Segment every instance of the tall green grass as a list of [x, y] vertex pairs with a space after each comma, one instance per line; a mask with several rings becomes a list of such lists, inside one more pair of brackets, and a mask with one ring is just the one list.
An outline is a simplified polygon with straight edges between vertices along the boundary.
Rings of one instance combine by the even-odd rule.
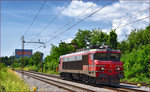
[[0, 92], [5, 92], [3, 91], [8, 92], [13, 92], [11, 91], [16, 92], [29, 92], [30, 91], [29, 86], [24, 83], [24, 81], [19, 78], [15, 73], [15, 72], [5, 67], [4, 67], [0, 70], [1, 74], [1, 85]]

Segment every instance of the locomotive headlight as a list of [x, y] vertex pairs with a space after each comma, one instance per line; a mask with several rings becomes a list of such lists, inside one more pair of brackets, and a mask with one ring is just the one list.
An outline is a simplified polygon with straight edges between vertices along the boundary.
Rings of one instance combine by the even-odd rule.
[[120, 69], [118, 66], [117, 70], [119, 71]]
[[103, 66], [101, 69], [102, 70], [104, 70]]

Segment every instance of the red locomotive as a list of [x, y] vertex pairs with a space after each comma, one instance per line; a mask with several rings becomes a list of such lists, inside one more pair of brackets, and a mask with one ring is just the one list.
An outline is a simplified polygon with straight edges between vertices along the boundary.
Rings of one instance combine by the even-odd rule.
[[95, 49], [91, 49], [83, 51], [73, 53], [60, 56], [59, 61], [59, 71], [62, 78], [69, 80], [77, 80], [82, 81], [86, 83], [103, 84], [114, 85], [118, 85], [120, 82], [120, 78], [124, 78], [123, 67], [123, 62], [120, 61], [120, 58], [121, 54], [120, 50], [114, 50], [110, 48], [112, 47], [104, 46], [100, 47], [102, 48]]

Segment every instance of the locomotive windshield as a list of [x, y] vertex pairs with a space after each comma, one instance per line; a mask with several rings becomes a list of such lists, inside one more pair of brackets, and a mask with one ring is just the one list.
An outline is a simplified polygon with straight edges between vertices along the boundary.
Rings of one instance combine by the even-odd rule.
[[98, 60], [111, 61], [120, 61], [120, 58], [121, 54], [113, 53], [95, 53], [94, 56], [94, 60]]

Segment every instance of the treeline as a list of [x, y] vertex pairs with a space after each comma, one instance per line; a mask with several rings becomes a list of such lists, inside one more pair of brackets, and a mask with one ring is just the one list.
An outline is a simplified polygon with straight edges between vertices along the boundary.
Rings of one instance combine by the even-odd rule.
[[73, 39], [71, 43], [76, 44], [77, 48], [78, 49], [85, 48], [96, 45], [100, 45], [99, 46], [103, 44], [108, 45], [115, 49], [117, 48], [117, 33], [116, 35], [115, 30], [111, 30], [109, 34], [106, 33], [99, 29], [93, 29], [92, 31], [88, 30], [82, 30], [80, 28], [75, 36], [77, 36]]
[[55, 70], [56, 67], [58, 67], [59, 56], [75, 51], [76, 49], [87, 48], [88, 48], [94, 45], [101, 45], [103, 44], [108, 45], [115, 49], [120, 49], [122, 53], [121, 61], [125, 62], [124, 63], [124, 71], [125, 77], [123, 80], [123, 81], [134, 82], [138, 82], [149, 83], [150, 81], [149, 76], [150, 78], [150, 70], [149, 53], [150, 49], [149, 51], [149, 26], [144, 29], [139, 29], [131, 30], [131, 34], [127, 35], [125, 39], [119, 42], [117, 38], [117, 34], [116, 34], [115, 30], [112, 30], [107, 34], [101, 30], [99, 29], [93, 29], [92, 31], [88, 30], [81, 30], [80, 28], [71, 43], [67, 43], [63, 42], [59, 43], [59, 46], [54, 46], [53, 44], [50, 53], [51, 54], [47, 56], [45, 60], [45, 64], [46, 69], [51, 70]]
[[[60, 42], [58, 46], [56, 46], [52, 44], [51, 46], [50, 55], [46, 56], [44, 60], [45, 61], [41, 61], [43, 56], [41, 52], [37, 52], [33, 54], [30, 58], [24, 58], [23, 63], [21, 57], [19, 60], [15, 60], [12, 64], [8, 63], [6, 64], [9, 65], [10, 65], [14, 67], [21, 67], [22, 64], [26, 67], [32, 70], [47, 72], [52, 73], [48, 71], [51, 71], [56, 72], [56, 68], [58, 67], [59, 59], [60, 56], [62, 55], [76, 51], [78, 49], [85, 48], [89, 48], [92, 46], [99, 46], [103, 44], [111, 46], [114, 49], [120, 49], [122, 53], [121, 61], [125, 62], [124, 63], [124, 67], [125, 79], [123, 80], [129, 80], [135, 82], [142, 82], [140, 81], [146, 82], [150, 82], [149, 77], [150, 77], [149, 54], [149, 26], [144, 29], [139, 29], [131, 30], [131, 34], [127, 35], [125, 39], [119, 42], [117, 38], [116, 30], [111, 30], [108, 34], [99, 29], [87, 30], [83, 30], [79, 29], [75, 36], [75, 37], [71, 42], [71, 43]], [[7, 61], [7, 58], [5, 58], [4, 61]], [[12, 61], [10, 60], [8, 59], [8, 61]]]
[[99, 29], [95, 29], [91, 31], [89, 30], [83, 30], [79, 29], [77, 33], [75, 38], [73, 39], [71, 43], [60, 42], [58, 46], [52, 45], [50, 53], [51, 54], [47, 56], [44, 61], [45, 65], [44, 66], [44, 70], [49, 71], [55, 71], [58, 66], [59, 61], [59, 57], [62, 55], [67, 54], [73, 52], [74, 52], [78, 49], [84, 48], [88, 48], [94, 45], [99, 45], [99, 46], [103, 44], [108, 45], [109, 45], [114, 48], [117, 48], [117, 33], [116, 35], [115, 30], [111, 30], [110, 33], [111, 34], [106, 34], [106, 33]]
[[16, 59], [15, 60], [15, 56], [7, 57], [1, 57], [1, 61], [2, 65], [7, 66], [14, 68], [27, 68], [25, 67], [30, 68], [32, 69], [30, 70], [33, 70], [38, 71], [38, 70], [43, 68], [42, 64], [43, 65], [44, 65], [43, 58], [43, 53], [39, 52], [37, 52], [32, 55], [30, 56], [32, 57], [27, 57]]
[[135, 82], [150, 83], [150, 60], [149, 53], [150, 55], [149, 51], [150, 53], [149, 44], [149, 27], [149, 26], [145, 28], [147, 29], [138, 29], [132, 30], [130, 34], [127, 37], [127, 38], [118, 44], [118, 49], [120, 46], [120, 48], [123, 53], [121, 58], [122, 59], [120, 60], [124, 62], [124, 69], [125, 77], [124, 81], [129, 80], [127, 81]]
[[1, 62], [0, 63], [4, 63], [1, 65], [8, 66], [12, 66], [10, 65], [14, 62], [12, 61], [16, 58], [13, 56], [9, 56], [11, 57], [6, 56], [4, 57], [2, 57], [0, 58]]

